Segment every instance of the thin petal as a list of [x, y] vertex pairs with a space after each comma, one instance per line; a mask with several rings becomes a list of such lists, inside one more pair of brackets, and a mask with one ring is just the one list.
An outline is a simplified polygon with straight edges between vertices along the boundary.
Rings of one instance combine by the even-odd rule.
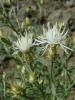
[[66, 48], [61, 44], [60, 43], [61, 48], [65, 51], [66, 54], [68, 54], [68, 52]]
[[67, 30], [65, 34], [62, 36], [63, 38], [68, 34], [69, 30]]

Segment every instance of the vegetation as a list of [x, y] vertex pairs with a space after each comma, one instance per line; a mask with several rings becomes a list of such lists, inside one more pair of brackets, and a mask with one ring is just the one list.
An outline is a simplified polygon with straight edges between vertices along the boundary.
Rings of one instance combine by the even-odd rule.
[[[1, 61], [0, 68], [0, 100], [74, 100], [75, 98], [75, 64], [73, 64], [74, 55], [75, 45], [75, 39], [73, 35], [71, 34], [68, 26], [66, 22], [59, 22], [52, 24], [54, 23], [47, 22], [47, 18], [46, 18], [44, 5], [47, 4], [47, 0], [33, 0], [35, 4], [35, 6], [31, 6], [26, 5], [26, 4], [28, 4], [28, 1], [20, 0], [4, 0], [2, 1], [0, 0], [0, 63]], [[25, 5], [27, 6], [23, 6], [23, 2]], [[33, 3], [30, 1], [29, 3]]]

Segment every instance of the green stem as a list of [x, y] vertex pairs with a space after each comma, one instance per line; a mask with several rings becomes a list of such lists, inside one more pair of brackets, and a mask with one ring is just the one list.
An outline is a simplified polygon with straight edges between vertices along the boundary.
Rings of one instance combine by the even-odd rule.
[[3, 82], [4, 88], [4, 99], [6, 96], [6, 92], [5, 94], [6, 90], [5, 81]]
[[42, 96], [43, 100], [45, 100], [45, 95], [43, 89], [43, 84], [41, 88], [38, 82], [34, 84], [36, 85], [35, 86], [39, 89]]
[[3, 94], [5, 100], [6, 97], [6, 82], [5, 81], [6, 75], [5, 71], [3, 74], [3, 92], [4, 96]]
[[53, 68], [53, 61], [51, 61], [50, 66], [47, 66], [49, 75], [49, 87], [51, 91], [51, 100], [55, 100], [55, 95], [56, 91], [54, 85], [54, 81]]

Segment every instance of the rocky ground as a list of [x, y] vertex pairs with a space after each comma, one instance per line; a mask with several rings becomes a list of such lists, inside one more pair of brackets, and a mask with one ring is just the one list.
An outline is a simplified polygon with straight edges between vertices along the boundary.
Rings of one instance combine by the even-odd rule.
[[[44, 23], [50, 21], [48, 22], [55, 23], [57, 21], [61, 21], [68, 22], [69, 25], [72, 30], [74, 30], [75, 28], [75, 0], [38, 0], [40, 3], [37, 2], [37, 0], [32, 0], [28, 1], [30, 0], [24, 0], [26, 1], [22, 0], [19, 2], [18, 1], [18, 6], [20, 10], [19, 9], [18, 16], [20, 16], [20, 18], [24, 16], [26, 13], [25, 14], [25, 9], [29, 8], [28, 7], [32, 9], [32, 11], [30, 11], [30, 12], [27, 16], [34, 22], [38, 23], [37, 19], [40, 19], [41, 23]], [[41, 17], [41, 18], [38, 17], [42, 16]], [[23, 10], [22, 12], [20, 11]]]

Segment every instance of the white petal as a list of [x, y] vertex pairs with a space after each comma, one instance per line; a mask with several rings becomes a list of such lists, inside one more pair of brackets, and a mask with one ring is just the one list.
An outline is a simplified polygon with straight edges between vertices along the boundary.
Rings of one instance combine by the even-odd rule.
[[72, 51], [74, 50], [64, 45], [62, 46], [71, 51]]
[[68, 54], [68, 52], [66, 48], [61, 44], [60, 43], [61, 48], [65, 51], [66, 54]]

